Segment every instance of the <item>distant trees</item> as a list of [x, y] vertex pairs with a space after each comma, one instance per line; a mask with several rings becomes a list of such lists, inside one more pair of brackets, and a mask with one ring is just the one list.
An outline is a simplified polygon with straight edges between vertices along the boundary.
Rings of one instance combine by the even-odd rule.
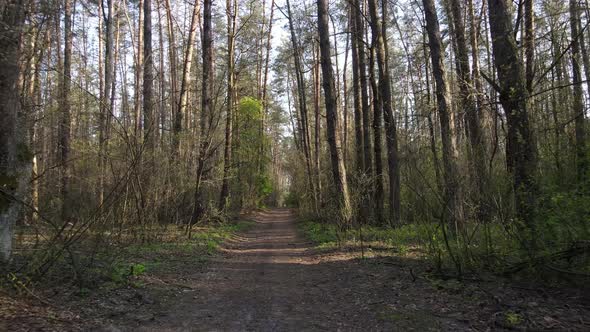
[[263, 164], [268, 163], [268, 156], [259, 156], [260, 146], [267, 145], [267, 138], [263, 131], [260, 131], [261, 122], [263, 121], [263, 105], [261, 101], [250, 97], [244, 97], [238, 103], [236, 121], [233, 125], [238, 136], [236, 137], [240, 143], [232, 152], [240, 163], [236, 165], [237, 171], [237, 187], [242, 196], [242, 206], [245, 208], [253, 208], [263, 205], [264, 200], [273, 192], [273, 187], [265, 168], [260, 169], [259, 164], [261, 157]]

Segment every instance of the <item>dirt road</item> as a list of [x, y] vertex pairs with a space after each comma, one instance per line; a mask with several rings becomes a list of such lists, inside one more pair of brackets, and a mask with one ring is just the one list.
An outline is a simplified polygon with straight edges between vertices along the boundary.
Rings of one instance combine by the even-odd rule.
[[[256, 215], [256, 225], [249, 232], [237, 236], [227, 243], [218, 258], [204, 269], [188, 267], [180, 277], [178, 271], [170, 272], [169, 280], [175, 280], [183, 286], [157, 293], [147, 290], [138, 311], [113, 318], [111, 325], [100, 329], [111, 331], [441, 331], [483, 330], [509, 328], [504, 322], [507, 315], [512, 314], [528, 326], [558, 316], [555, 327], [575, 327], [575, 316], [583, 314], [573, 307], [564, 308], [560, 299], [542, 298], [528, 291], [512, 290], [501, 284], [485, 285], [467, 285], [454, 282], [438, 283], [415, 275], [424, 264], [408, 258], [358, 259], [358, 253], [337, 251], [319, 254], [297, 234], [294, 216], [290, 210], [278, 209]], [[562, 318], [571, 316], [572, 321], [564, 325]]]
[[369, 309], [368, 304], [359, 303], [357, 294], [348, 289], [354, 287], [345, 272], [323, 263], [320, 258], [313, 254], [309, 244], [298, 236], [291, 210], [280, 209], [256, 215], [257, 223], [252, 230], [235, 238], [224, 246], [222, 257], [202, 273], [187, 277], [185, 284], [191, 287], [185, 290], [170, 303], [167, 311], [159, 313], [156, 317], [135, 327], [143, 331], [215, 330], [222, 331], [291, 331], [314, 330], [379, 330], [385, 327]]

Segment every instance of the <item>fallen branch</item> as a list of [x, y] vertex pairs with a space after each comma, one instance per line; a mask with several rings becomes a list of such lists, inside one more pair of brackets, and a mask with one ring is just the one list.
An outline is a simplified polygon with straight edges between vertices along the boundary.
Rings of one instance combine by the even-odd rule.
[[505, 275], [510, 275], [518, 272], [528, 267], [535, 267], [543, 265], [547, 265], [548, 263], [557, 261], [565, 259], [569, 259], [586, 253], [590, 253], [590, 243], [584, 242], [578, 242], [573, 246], [569, 249], [534, 258], [532, 259], [520, 262], [509, 267], [501, 273]]
[[560, 268], [557, 267], [551, 264], [546, 264], [545, 266], [550, 269], [556, 272], [557, 272], [574, 276], [589, 278], [590, 278], [590, 274], [581, 272], [567, 270]]

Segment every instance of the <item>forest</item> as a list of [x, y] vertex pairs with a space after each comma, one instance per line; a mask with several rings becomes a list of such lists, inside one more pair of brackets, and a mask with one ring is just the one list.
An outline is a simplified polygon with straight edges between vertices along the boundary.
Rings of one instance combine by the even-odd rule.
[[294, 331], [306, 330], [389, 331], [590, 330], [590, 140], [587, 135], [590, 100], [590, 4], [583, 0], [0, 0], [0, 330], [13, 331], [157, 331], [161, 330]]

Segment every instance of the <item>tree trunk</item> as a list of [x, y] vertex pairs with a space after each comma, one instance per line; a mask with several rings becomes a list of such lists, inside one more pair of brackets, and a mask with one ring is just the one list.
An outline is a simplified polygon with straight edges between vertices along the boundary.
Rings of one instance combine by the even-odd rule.
[[472, 182], [476, 196], [474, 199], [476, 207], [477, 216], [479, 220], [488, 220], [488, 215], [485, 196], [487, 191], [488, 176], [485, 164], [485, 143], [482, 138], [481, 126], [477, 101], [477, 92], [474, 88], [469, 67], [469, 57], [465, 32], [463, 13], [459, 0], [450, 0], [453, 20], [457, 52], [456, 56], [458, 61], [457, 72], [459, 79], [459, 85], [463, 108], [465, 113], [465, 117], [469, 142], [469, 151], [468, 155], [469, 159]]
[[398, 147], [396, 122], [393, 113], [393, 108], [391, 92], [391, 85], [387, 57], [387, 43], [384, 26], [377, 12], [376, 0], [368, 0], [368, 5], [370, 13], [373, 44], [376, 50], [379, 78], [379, 95], [382, 105], [385, 118], [386, 140], [388, 153], [389, 189], [390, 194], [389, 196], [391, 224], [398, 225], [401, 217], [400, 204], [400, 172], [398, 158]]
[[578, 181], [583, 184], [587, 178], [588, 168], [588, 164], [586, 142], [585, 117], [583, 96], [582, 79], [580, 55], [580, 45], [579, 41], [580, 23], [579, 15], [578, 0], [570, 0], [570, 10], [571, 46], [572, 60], [573, 82], [573, 111], [575, 131], [576, 157], [576, 168]]
[[19, 1], [11, 0], [0, 3], [0, 49], [3, 53], [0, 57], [0, 119], [0, 175], [0, 262], [5, 263], [9, 261], [12, 253], [12, 239], [15, 223], [19, 215], [19, 203], [12, 198], [23, 192], [28, 182], [27, 171], [29, 161], [24, 127], [21, 128], [22, 122], [21, 106], [18, 89], [20, 52], [19, 47], [24, 19], [24, 10], [26, 6]]
[[372, 124], [374, 136], [374, 142], [373, 147], [375, 162], [375, 176], [374, 181], [375, 185], [374, 196], [373, 196], [375, 204], [375, 222], [379, 224], [383, 224], [384, 198], [384, 178], [383, 174], [382, 147], [382, 134], [383, 108], [375, 76], [375, 57], [374, 44], [369, 51], [369, 79], [373, 97], [372, 103], [373, 105], [373, 122]]
[[[224, 160], [223, 177], [219, 203], [219, 210], [224, 211], [227, 205], [230, 192], [230, 182], [231, 164], [232, 160], [231, 156], [232, 138], [232, 115], [235, 102], [233, 97], [235, 88], [234, 80], [235, 76], [234, 72], [235, 58], [234, 50], [235, 44], [235, 38], [237, 11], [237, 0], [226, 0], [227, 28], [227, 42], [228, 46], [227, 57], [227, 95], [226, 122], [225, 135]], [[263, 95], [266, 95], [266, 83], [264, 89]]]
[[453, 147], [452, 141], [451, 120], [449, 115], [450, 109], [450, 97], [446, 77], [444, 61], [444, 54], [436, 9], [433, 0], [423, 0], [427, 32], [429, 41], [430, 54], [434, 79], [436, 83], [437, 106], [441, 128], [442, 151], [444, 175], [444, 207], [448, 221], [454, 223], [456, 232], [460, 227], [463, 220], [463, 212], [458, 175], [458, 170], [456, 158], [456, 152]]
[[321, 123], [320, 119], [321, 115], [320, 104], [320, 80], [320, 55], [319, 44], [316, 44], [314, 53], [315, 57], [314, 62], [314, 148], [314, 161], [315, 167], [316, 185], [318, 205], [322, 206], [322, 193], [321, 170], [321, 160], [320, 156], [321, 150]]
[[147, 150], [150, 151], [155, 147], [155, 142], [156, 136], [154, 132], [158, 128], [155, 128], [155, 121], [153, 97], [153, 82], [154, 78], [153, 71], [152, 32], [152, 22], [151, 18], [152, 6], [152, 0], [144, 0], [144, 27], [143, 32], [144, 36], [143, 45], [143, 105], [144, 127], [144, 144], [146, 144]]
[[201, 110], [199, 127], [200, 131], [200, 138], [196, 174], [194, 206], [192, 223], [196, 223], [200, 221], [205, 212], [204, 199], [205, 201], [202, 183], [204, 177], [206, 162], [209, 154], [210, 144], [210, 127], [209, 122], [213, 112], [212, 93], [214, 76], [213, 65], [213, 42], [212, 19], [212, 0], [204, 0], [203, 24], [202, 43], [202, 87]]
[[[265, 127], [266, 123], [266, 118], [268, 114], [268, 107], [267, 92], [268, 78], [270, 57], [272, 33], [275, 0], [271, 0], [270, 17], [269, 15], [268, 32], [266, 38], [266, 43], [265, 50], [266, 52], [264, 62], [264, 69], [262, 87], [262, 99], [263, 107], [262, 120], [260, 123], [260, 131], [261, 137], [264, 136]], [[260, 154], [258, 159], [259, 165], [259, 171], [263, 170], [262, 169], [263, 157], [265, 153], [265, 147], [264, 140], [262, 140], [260, 146]]]
[[534, 55], [535, 48], [534, 25], [534, 19], [533, 0], [524, 0], [524, 24], [525, 32], [524, 41], [526, 64], [525, 70], [526, 80], [526, 86], [529, 94], [531, 94], [533, 90], [534, 70], [535, 69], [534, 62], [535, 62]]
[[317, 0], [318, 16], [318, 28], [320, 43], [321, 62], [323, 79], [323, 86], [325, 97], [327, 132], [327, 137], [330, 150], [330, 155], [335, 186], [335, 194], [338, 195], [338, 201], [343, 223], [346, 227], [349, 225], [351, 217], [351, 207], [346, 175], [346, 171], [344, 163], [341, 157], [340, 143], [337, 131], [338, 126], [337, 103], [334, 75], [331, 58], [331, 51], [328, 20], [328, 9], [326, 0]]
[[354, 122], [355, 144], [355, 160], [357, 172], [359, 177], [365, 172], [364, 144], [363, 143], [364, 138], [363, 133], [362, 113], [363, 111], [362, 105], [360, 80], [361, 70], [359, 64], [359, 48], [364, 50], [364, 45], [359, 46], [358, 42], [359, 32], [357, 27], [357, 23], [354, 17], [359, 9], [356, 6], [356, 0], [350, 8], [351, 21], [350, 28], [351, 26], [352, 42], [352, 62], [354, 110]]
[[139, 14], [138, 23], [137, 50], [136, 54], [135, 73], [135, 86], [134, 91], [135, 95], [134, 102], [135, 130], [135, 134], [138, 141], [144, 128], [142, 121], [141, 103], [142, 103], [141, 96], [142, 76], [144, 65], [144, 53], [143, 49], [144, 37], [144, 1], [150, 1], [148, 0], [139, 0], [138, 7]]
[[105, 44], [104, 73], [99, 73], [99, 75], [104, 77], [103, 91], [101, 91], [100, 112], [99, 137], [99, 204], [102, 204], [104, 199], [105, 183], [106, 153], [106, 143], [108, 139], [108, 123], [112, 113], [111, 104], [111, 97], [114, 69], [114, 29], [113, 0], [107, 0], [107, 10]]
[[174, 117], [174, 123], [173, 144], [176, 154], [180, 155], [181, 150], [180, 137], [182, 130], [183, 116], [187, 114], [188, 100], [188, 92], [189, 76], [190, 78], [194, 49], [194, 44], [196, 37], [197, 29], [197, 25], [199, 18], [199, 1], [195, 1], [192, 14], [188, 39], [185, 53], [179, 97], [179, 103], [176, 114]]
[[507, 0], [488, 0], [489, 20], [494, 62], [498, 75], [500, 102], [506, 114], [508, 127], [507, 148], [507, 162], [509, 171], [512, 176], [515, 198], [516, 216], [528, 226], [530, 230], [534, 230], [534, 213], [536, 202], [536, 186], [534, 177], [536, 170], [536, 150], [529, 125], [527, 105], [528, 93], [527, 94], [525, 75], [522, 61], [519, 57], [517, 45], [513, 33], [514, 29], [510, 12], [510, 6]]
[[293, 48], [293, 52], [296, 75], [298, 96], [299, 96], [299, 106], [301, 126], [300, 127], [301, 131], [300, 136], [302, 140], [302, 147], [303, 149], [308, 177], [308, 183], [314, 202], [313, 202], [316, 214], [319, 210], [317, 195], [313, 181], [313, 176], [311, 164], [310, 142], [309, 129], [307, 114], [307, 104], [305, 88], [305, 82], [301, 60], [300, 49], [299, 44], [294, 27], [291, 9], [289, 0], [286, 1], [289, 26]]
[[70, 97], [71, 75], [72, 53], [72, 43], [73, 39], [72, 28], [72, 5], [71, 0], [64, 0], [64, 46], [63, 69], [63, 74], [61, 84], [61, 96], [60, 103], [61, 113], [58, 137], [59, 162], [61, 166], [60, 185], [61, 207], [61, 215], [62, 221], [67, 222], [70, 215], [69, 198], [69, 184], [71, 168], [69, 163], [71, 144], [71, 112]]

